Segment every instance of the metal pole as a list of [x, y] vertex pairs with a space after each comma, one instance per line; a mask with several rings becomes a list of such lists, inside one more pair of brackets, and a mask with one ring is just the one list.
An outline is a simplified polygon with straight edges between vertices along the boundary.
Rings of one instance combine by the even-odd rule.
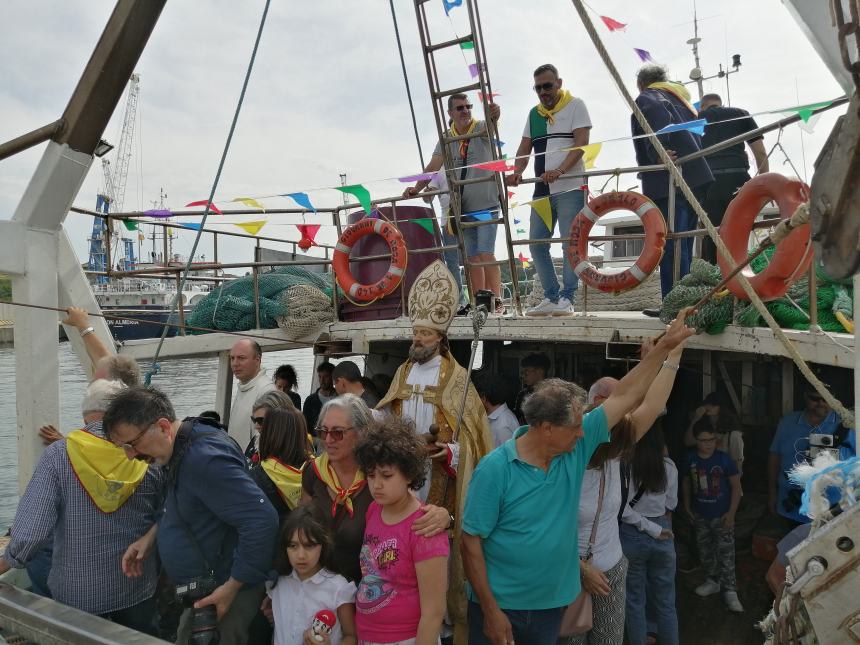
[[61, 118], [53, 122], [8, 141], [0, 144], [0, 160], [5, 159], [50, 139], [62, 129], [65, 121]]
[[186, 335], [185, 327], [184, 306], [185, 304], [183, 295], [180, 291], [181, 287], [181, 276], [178, 271], [175, 276], [176, 288], [179, 307], [178, 305], [179, 332], [182, 336]]
[[258, 241], [254, 251], [254, 255], [255, 265], [252, 269], [254, 298], [255, 316], [255, 329], [261, 329], [260, 320], [259, 289], [259, 270], [257, 264], [259, 262], [260, 252], [260, 246]]
[[[855, 410], [860, 397], [860, 352], [857, 351], [856, 342], [857, 334], [855, 326], [855, 331], [854, 340], [855, 338], [854, 349], [855, 362], [854, 369], [854, 392]], [[860, 273], [853, 275], [853, 284], [854, 304], [853, 317], [856, 326], [858, 320], [860, 320], [860, 304], [857, 295], [860, 291]]]
[[[808, 286], [809, 308], [809, 331], [813, 333], [817, 333], [821, 331], [818, 321], [817, 286], [816, 264], [814, 254], [814, 247], [809, 251], [814, 255], [808, 271]], [[812, 248], [812, 243], [810, 240], [810, 245]]]

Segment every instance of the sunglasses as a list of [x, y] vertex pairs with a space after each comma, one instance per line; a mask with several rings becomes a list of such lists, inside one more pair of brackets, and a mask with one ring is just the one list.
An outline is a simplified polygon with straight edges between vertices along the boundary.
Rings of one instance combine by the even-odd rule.
[[538, 84], [534, 85], [533, 88], [535, 92], [548, 91], [555, 87], [555, 82], [545, 82], [547, 83]]
[[251, 420], [254, 425], [259, 425], [261, 426], [264, 422], [265, 421], [265, 417], [258, 417], [250, 416]]
[[332, 440], [336, 442], [343, 440], [345, 432], [355, 429], [352, 427], [345, 428], [335, 427], [330, 429], [323, 426], [318, 426], [316, 430], [318, 435], [322, 440], [326, 440], [331, 435]]
[[120, 444], [116, 445], [121, 449], [126, 451], [131, 450], [136, 450], [136, 446], [143, 437], [153, 426], [149, 426], [144, 429], [140, 432], [131, 440], [125, 443]]
[[461, 112], [467, 110], [471, 111], [473, 107], [473, 105], [469, 104], [462, 104], [464, 105], [459, 105], [454, 107], [453, 109], [458, 112]]

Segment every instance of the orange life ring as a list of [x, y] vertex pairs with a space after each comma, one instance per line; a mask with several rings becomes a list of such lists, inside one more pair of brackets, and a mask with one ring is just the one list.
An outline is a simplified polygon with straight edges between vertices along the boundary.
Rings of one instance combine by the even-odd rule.
[[[659, 264], [663, 254], [667, 229], [662, 213], [654, 203], [643, 195], [631, 191], [605, 193], [589, 202], [576, 216], [571, 226], [567, 259], [577, 276], [588, 285], [603, 292], [618, 293], [634, 288], [649, 276]], [[609, 273], [600, 271], [588, 260], [588, 238], [592, 227], [599, 217], [616, 210], [632, 210], [642, 221], [646, 235], [643, 251], [634, 265], [619, 273]]]
[[[401, 233], [394, 225], [383, 219], [365, 218], [345, 229], [336, 244], [332, 259], [332, 265], [339, 285], [351, 299], [361, 302], [371, 302], [392, 293], [399, 285], [405, 273], [407, 264], [407, 248]], [[354, 245], [358, 240], [372, 234], [380, 235], [388, 243], [391, 254], [391, 263], [385, 275], [375, 283], [370, 285], [361, 284], [352, 276], [349, 265], [349, 256]]]
[[[809, 187], [801, 181], [791, 179], [776, 173], [766, 173], [755, 177], [742, 186], [738, 193], [728, 206], [719, 230], [720, 235], [728, 248], [736, 264], [746, 261], [749, 251], [749, 239], [753, 223], [764, 205], [772, 199], [777, 203], [781, 220], [790, 218], [801, 204], [809, 201], [810, 196]], [[749, 266], [742, 271], [761, 300], [768, 301], [783, 297], [795, 277], [806, 273], [812, 261], [811, 235], [809, 223], [798, 227], [779, 243], [765, 270], [755, 274]], [[749, 300], [735, 277], [726, 286], [738, 299]], [[722, 256], [718, 253], [718, 261], [723, 277], [732, 271]]]

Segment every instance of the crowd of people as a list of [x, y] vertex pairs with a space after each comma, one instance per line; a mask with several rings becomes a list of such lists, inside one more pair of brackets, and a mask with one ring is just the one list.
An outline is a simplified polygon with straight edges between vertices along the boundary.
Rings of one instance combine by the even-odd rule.
[[[520, 186], [526, 168], [534, 157], [534, 200], [549, 199], [549, 216], [532, 206], [528, 233], [532, 261], [543, 289], [543, 300], [525, 312], [531, 317], [572, 316], [578, 282], [577, 269], [564, 262], [560, 285], [547, 242], [558, 228], [564, 258], [567, 254], [571, 225], [585, 204], [588, 187], [584, 161], [585, 147], [589, 144], [592, 121], [584, 98], [570, 94], [554, 64], [542, 64], [533, 73], [533, 88], [539, 102], [529, 111], [511, 172], [505, 175], [506, 186]], [[466, 302], [460, 277], [457, 228], [461, 224], [470, 285], [474, 291], [488, 290], [495, 298], [495, 312], [502, 312], [500, 269], [495, 254], [495, 242], [503, 199], [490, 170], [475, 166], [493, 160], [492, 129], [487, 122], [475, 119], [468, 95], [456, 92], [448, 97], [449, 130], [445, 132], [448, 159], [453, 160], [460, 219], [452, 215], [450, 193], [439, 193], [445, 262], [457, 281], [460, 302]], [[696, 107], [684, 85], [669, 80], [665, 67], [649, 63], [638, 71], [636, 81], [639, 92], [635, 102], [654, 131], [702, 118], [708, 123], [703, 136], [679, 127], [658, 137], [673, 161], [744, 134], [754, 158], [756, 174], [769, 171], [767, 154], [755, 120], [744, 109], [723, 106], [719, 94], [706, 94]], [[716, 227], [720, 225], [728, 205], [739, 188], [750, 179], [750, 163], [743, 141], [682, 164], [682, 175]], [[639, 173], [643, 192], [668, 219], [670, 198], [674, 198], [673, 232], [680, 233], [695, 229], [697, 217], [678, 187], [671, 197], [668, 170]], [[443, 146], [437, 145], [424, 173], [433, 175], [404, 190], [404, 197], [416, 197], [423, 191], [448, 191]], [[630, 118], [636, 162], [642, 167], [661, 163], [657, 151], [635, 117]], [[661, 292], [664, 297], [673, 287], [674, 238], [667, 241], [660, 265]], [[689, 236], [680, 242], [680, 277], [689, 273], [694, 241]], [[702, 258], [716, 264], [716, 248], [707, 236], [702, 245]], [[488, 118], [493, 122], [500, 120], [501, 108], [490, 100]], [[494, 216], [488, 220], [474, 215], [488, 211]], [[645, 315], [658, 316], [658, 310], [646, 309]]]

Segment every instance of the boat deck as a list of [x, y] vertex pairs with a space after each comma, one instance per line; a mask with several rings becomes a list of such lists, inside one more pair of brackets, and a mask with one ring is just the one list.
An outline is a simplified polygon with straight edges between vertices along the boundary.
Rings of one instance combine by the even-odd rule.
[[[666, 326], [657, 319], [647, 317], [638, 312], [597, 312], [569, 317], [533, 318], [506, 316], [490, 316], [481, 332], [482, 340], [521, 342], [580, 343], [605, 344], [610, 341], [637, 343], [661, 333]], [[254, 335], [265, 351], [276, 351], [302, 348], [317, 343], [337, 343], [349, 347], [352, 353], [361, 354], [369, 352], [371, 343], [382, 341], [407, 341], [411, 339], [411, 325], [407, 317], [391, 320], [331, 323], [315, 338], [307, 338], [300, 341], [288, 340], [281, 329], [252, 330], [244, 333]], [[785, 349], [768, 328], [753, 328], [730, 326], [719, 335], [699, 334], [688, 341], [689, 349], [736, 352], [781, 357], [788, 357]], [[783, 330], [804, 359], [816, 363], [849, 368], [853, 366], [854, 335], [849, 334]], [[214, 355], [229, 350], [238, 337], [225, 332], [193, 336], [180, 336], [166, 339], [160, 355], [162, 359]], [[139, 359], [151, 358], [158, 343], [158, 338], [126, 342], [120, 349], [120, 353]], [[449, 329], [450, 340], [471, 340], [473, 332], [470, 318], [456, 318]]]

